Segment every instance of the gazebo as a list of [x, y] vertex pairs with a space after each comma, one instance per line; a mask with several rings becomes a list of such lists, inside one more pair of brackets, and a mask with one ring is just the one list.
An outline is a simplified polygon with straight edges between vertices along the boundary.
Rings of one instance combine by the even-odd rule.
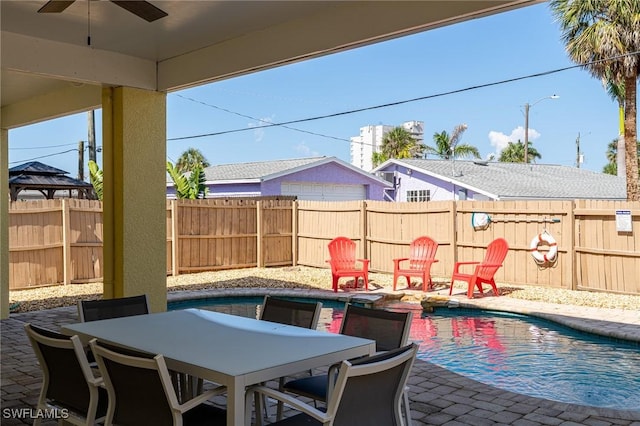
[[[67, 176], [68, 172], [35, 161], [23, 164], [9, 169], [9, 188], [11, 201], [16, 201], [19, 193], [26, 190], [38, 191], [47, 199], [54, 199], [56, 191], [65, 190], [69, 190], [69, 198], [93, 198], [93, 188], [91, 184], [71, 177]], [[76, 197], [73, 196], [75, 190]]]

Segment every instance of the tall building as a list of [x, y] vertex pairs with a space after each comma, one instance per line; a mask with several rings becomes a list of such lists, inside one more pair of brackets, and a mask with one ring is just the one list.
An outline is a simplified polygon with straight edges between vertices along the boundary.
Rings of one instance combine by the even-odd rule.
[[[364, 170], [369, 171], [373, 170], [372, 156], [374, 152], [380, 152], [384, 135], [395, 127], [390, 125], [370, 125], [360, 128], [360, 134], [350, 138], [351, 143], [350, 148], [351, 164]], [[421, 143], [423, 142], [423, 133], [424, 123], [421, 121], [409, 121], [399, 125], [408, 131]]]

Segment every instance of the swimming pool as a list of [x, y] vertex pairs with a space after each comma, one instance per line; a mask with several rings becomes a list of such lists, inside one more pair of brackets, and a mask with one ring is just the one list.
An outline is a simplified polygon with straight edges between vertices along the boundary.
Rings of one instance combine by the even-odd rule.
[[[410, 339], [420, 344], [417, 357], [480, 382], [518, 393], [568, 403], [629, 410], [640, 410], [640, 344], [585, 333], [539, 318], [508, 313], [467, 309], [440, 309], [426, 315], [416, 304], [393, 303], [386, 305], [388, 309], [414, 311]], [[169, 303], [169, 310], [195, 307], [250, 317], [258, 317], [262, 297], [224, 297]], [[323, 307], [317, 329], [339, 332], [345, 302], [322, 299]]]

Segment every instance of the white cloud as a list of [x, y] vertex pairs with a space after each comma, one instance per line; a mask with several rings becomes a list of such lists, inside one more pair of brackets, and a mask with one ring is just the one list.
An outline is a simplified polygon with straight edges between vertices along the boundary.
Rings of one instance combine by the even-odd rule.
[[273, 123], [273, 117], [268, 117], [266, 118], [261, 118], [257, 121], [248, 123], [248, 128], [255, 128], [254, 133], [254, 138], [255, 142], [261, 142], [265, 135], [265, 130], [264, 126], [268, 126], [269, 123]]
[[295, 146], [294, 145], [294, 150], [298, 153], [306, 157], [315, 157], [320, 156], [320, 153], [311, 149], [305, 142], [302, 142]]
[[[496, 157], [499, 156], [500, 152], [507, 146], [509, 142], [515, 142], [519, 141], [524, 142], [524, 128], [521, 126], [516, 127], [518, 128], [513, 129], [510, 135], [505, 134], [501, 132], [495, 131], [490, 131], [488, 135], [489, 140], [491, 145], [495, 148], [495, 153]], [[533, 141], [541, 136], [535, 129], [529, 128], [529, 141]]]

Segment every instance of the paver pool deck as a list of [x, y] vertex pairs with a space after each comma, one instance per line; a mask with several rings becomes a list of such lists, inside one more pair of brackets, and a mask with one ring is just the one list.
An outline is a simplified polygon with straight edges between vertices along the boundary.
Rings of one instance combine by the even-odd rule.
[[[587, 425], [592, 426], [625, 425], [640, 426], [640, 410], [621, 410], [583, 406], [540, 399], [507, 391], [477, 382], [424, 361], [416, 360], [409, 380], [411, 408], [414, 426], [431, 425], [459, 426], [510, 425], [525, 426], [548, 425]], [[12, 314], [9, 318], [1, 321], [1, 425], [17, 425], [32, 424], [32, 419], [15, 417], [16, 413], [28, 413], [27, 409], [35, 407], [38, 397], [42, 378], [40, 369], [23, 328], [26, 322], [56, 330], [65, 324], [77, 322], [77, 310], [74, 306], [47, 310]], [[605, 309], [543, 303], [504, 297], [489, 297], [470, 299], [458, 294], [456, 299], [461, 307], [474, 307], [540, 316], [581, 330], [623, 339], [640, 342], [640, 310]], [[171, 292], [168, 300], [195, 297], [195, 292]], [[210, 295], [222, 296], [224, 291], [217, 290]], [[265, 290], [250, 289], [250, 292], [264, 294]], [[57, 423], [45, 420], [42, 425], [52, 425]], [[313, 297], [313, 292], [304, 291], [303, 295]], [[204, 293], [198, 291], [199, 298]]]

